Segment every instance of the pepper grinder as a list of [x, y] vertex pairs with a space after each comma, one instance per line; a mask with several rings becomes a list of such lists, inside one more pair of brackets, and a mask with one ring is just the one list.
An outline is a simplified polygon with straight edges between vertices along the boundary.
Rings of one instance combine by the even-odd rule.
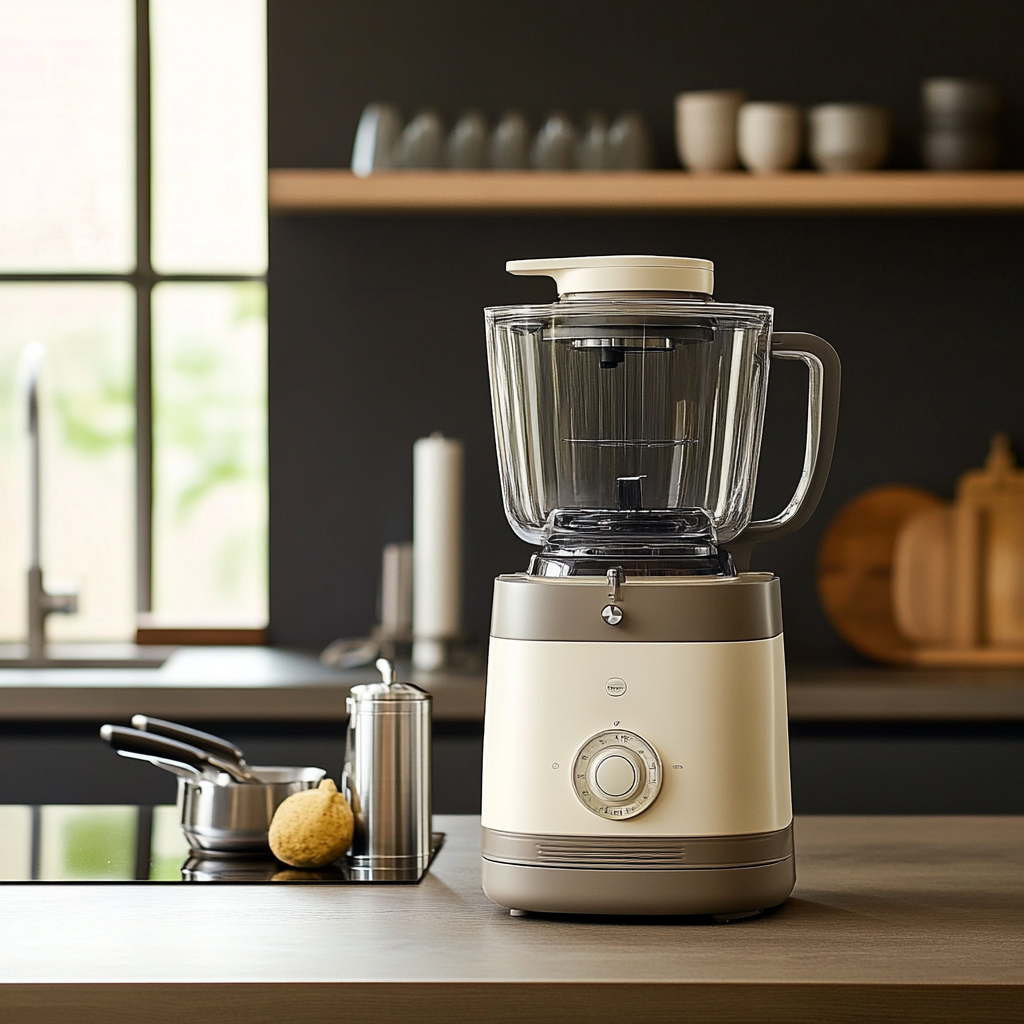
[[432, 809], [431, 802], [431, 695], [413, 684], [397, 682], [393, 663], [383, 657], [375, 662], [383, 682], [355, 685], [346, 701], [349, 718], [343, 779], [343, 787], [355, 818], [354, 837], [348, 860], [353, 877], [371, 880], [416, 880], [428, 866], [431, 854]]

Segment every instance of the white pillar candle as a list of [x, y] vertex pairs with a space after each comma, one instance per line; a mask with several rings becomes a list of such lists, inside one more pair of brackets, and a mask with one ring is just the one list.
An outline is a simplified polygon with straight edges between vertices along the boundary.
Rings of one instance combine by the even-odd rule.
[[432, 670], [443, 666], [447, 641], [459, 635], [461, 622], [463, 463], [463, 445], [461, 441], [446, 438], [436, 432], [429, 437], [417, 440], [414, 445], [413, 662], [417, 669]]

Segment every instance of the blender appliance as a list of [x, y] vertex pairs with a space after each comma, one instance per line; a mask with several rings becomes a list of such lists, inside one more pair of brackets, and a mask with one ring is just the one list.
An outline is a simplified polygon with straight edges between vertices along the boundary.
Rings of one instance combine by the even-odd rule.
[[[772, 308], [713, 302], [713, 265], [705, 260], [651, 255], [510, 261], [510, 273], [554, 277], [560, 297], [553, 304], [493, 307], [485, 311], [496, 442], [506, 516], [518, 537], [539, 547], [526, 572], [499, 576], [495, 585], [486, 694], [482, 816], [483, 888], [489, 899], [516, 912], [746, 916], [786, 900], [795, 884], [785, 674], [779, 581], [771, 572], [749, 572], [751, 547], [795, 530], [811, 516], [825, 484], [834, 445], [841, 366], [832, 346], [810, 334], [772, 332]], [[772, 519], [751, 521], [771, 357], [803, 361], [809, 371], [806, 442], [800, 482], [786, 507]]]

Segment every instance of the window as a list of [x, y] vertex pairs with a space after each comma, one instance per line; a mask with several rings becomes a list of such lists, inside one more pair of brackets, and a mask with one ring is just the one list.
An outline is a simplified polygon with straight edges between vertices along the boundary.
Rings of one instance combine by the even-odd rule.
[[39, 342], [47, 348], [41, 379], [43, 478], [42, 562], [48, 583], [74, 577], [81, 587], [80, 614], [50, 618], [52, 639], [126, 639], [133, 635], [138, 610], [189, 625], [266, 623], [266, 141], [265, 4], [260, 0], [0, 0], [0, 537], [0, 640], [21, 640], [25, 632], [25, 580], [29, 536], [27, 439], [19, 367], [26, 345]]

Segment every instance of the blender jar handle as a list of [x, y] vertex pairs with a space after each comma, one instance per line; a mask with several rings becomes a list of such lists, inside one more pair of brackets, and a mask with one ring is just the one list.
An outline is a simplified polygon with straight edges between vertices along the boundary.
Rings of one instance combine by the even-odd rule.
[[802, 527], [814, 512], [823, 491], [830, 468], [837, 428], [841, 371], [839, 357], [830, 344], [820, 337], [804, 333], [772, 333], [771, 352], [773, 357], [804, 362], [808, 369], [808, 396], [806, 445], [801, 475], [795, 491], [785, 508], [771, 519], [751, 522], [728, 547], [738, 561], [749, 562], [749, 552], [753, 545], [779, 538]]

